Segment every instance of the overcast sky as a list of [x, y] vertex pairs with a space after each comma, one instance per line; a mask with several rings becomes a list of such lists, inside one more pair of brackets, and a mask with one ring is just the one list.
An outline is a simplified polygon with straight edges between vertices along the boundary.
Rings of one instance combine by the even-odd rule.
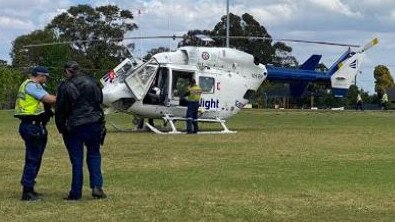
[[[230, 12], [239, 15], [246, 13], [253, 15], [255, 19], [263, 25], [274, 38], [289, 38], [349, 43], [363, 45], [375, 37], [379, 38], [380, 44], [366, 53], [365, 61], [362, 65], [362, 72], [357, 78], [357, 85], [372, 93], [374, 89], [373, 69], [376, 65], [381, 64], [387, 65], [393, 73], [395, 69], [395, 63], [392, 55], [395, 48], [395, 0], [230, 0]], [[135, 15], [135, 21], [140, 28], [129, 35], [134, 36], [140, 36], [164, 34], [183, 34], [192, 29], [207, 29], [212, 30], [214, 26], [226, 12], [226, 0], [125, 0], [109, 1], [105, 0], [91, 1], [69, 0], [0, 0], [0, 58], [10, 62], [9, 52], [12, 46], [12, 42], [16, 37], [44, 27], [54, 16], [67, 9], [72, 5], [82, 4], [90, 4], [94, 6], [116, 4], [122, 9], [130, 9]], [[294, 49], [293, 54], [301, 63], [312, 54], [322, 54], [324, 63], [329, 67], [347, 48], [340, 47], [294, 43], [287, 43]], [[167, 40], [145, 40], [136, 42], [135, 55], [141, 55], [151, 48], [159, 46], [169, 46], [173, 49], [177, 46], [177, 41]], [[139, 9], [144, 13], [137, 15]]]

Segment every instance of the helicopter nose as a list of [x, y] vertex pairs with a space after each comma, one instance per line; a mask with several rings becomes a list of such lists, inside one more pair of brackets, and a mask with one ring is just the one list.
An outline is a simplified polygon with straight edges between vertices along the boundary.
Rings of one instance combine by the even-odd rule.
[[133, 95], [130, 91], [125, 84], [118, 84], [116, 85], [110, 85], [106, 86], [102, 89], [103, 97], [103, 104], [107, 106], [112, 106], [113, 103], [123, 98], [131, 98], [134, 96]]
[[110, 106], [111, 103], [109, 93], [103, 91], [103, 104], [106, 106]]
[[114, 94], [114, 90], [112, 90], [109, 88], [104, 87], [102, 91], [103, 95], [103, 103], [104, 105], [109, 107], [114, 102], [118, 99], [115, 93]]

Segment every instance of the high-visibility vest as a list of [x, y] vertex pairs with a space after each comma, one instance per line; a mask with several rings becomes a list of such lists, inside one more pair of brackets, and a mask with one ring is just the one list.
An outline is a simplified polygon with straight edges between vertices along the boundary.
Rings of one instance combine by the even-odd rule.
[[188, 97], [188, 101], [196, 102], [199, 101], [202, 93], [202, 91], [200, 87], [196, 85], [193, 86], [188, 88], [188, 89], [190, 93]]
[[357, 98], [357, 102], [362, 101], [362, 97], [358, 94]]
[[28, 83], [33, 82], [32, 80], [28, 79], [27, 80], [23, 82], [19, 88], [19, 90], [17, 96], [15, 107], [15, 116], [25, 116], [29, 115], [32, 116], [38, 115], [45, 112], [43, 103], [27, 93], [26, 92], [26, 87]]
[[382, 103], [388, 102], [388, 97], [386, 93], [384, 93], [382, 97]]

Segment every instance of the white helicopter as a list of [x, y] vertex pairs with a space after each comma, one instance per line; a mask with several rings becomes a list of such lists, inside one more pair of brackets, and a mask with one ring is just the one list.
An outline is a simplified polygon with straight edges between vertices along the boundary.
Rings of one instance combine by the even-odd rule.
[[148, 128], [156, 133], [164, 133], [177, 134], [182, 132], [176, 129], [174, 121], [185, 120], [186, 110], [182, 96], [187, 82], [193, 78], [202, 89], [202, 94], [200, 102], [200, 111], [199, 122], [207, 122], [220, 123], [223, 129], [221, 131], [199, 132], [200, 133], [235, 133], [229, 130], [225, 123], [226, 119], [239, 112], [248, 101], [245, 96], [251, 91], [256, 91], [261, 84], [266, 79], [267, 73], [265, 65], [254, 62], [254, 56], [235, 49], [227, 48], [192, 47], [182, 47], [174, 52], [158, 53], [146, 62], [132, 58], [126, 59], [102, 78], [103, 88], [104, 104], [114, 110], [130, 113], [146, 118], [162, 118], [171, 125], [170, 131], [162, 131], [150, 124], [145, 123]]
[[[198, 133], [235, 133], [229, 130], [225, 123], [228, 118], [237, 113], [248, 103], [247, 97], [251, 92], [256, 91], [266, 78], [276, 81], [292, 82], [305, 87], [307, 82], [329, 82], [335, 92], [340, 90], [343, 94], [354, 82], [360, 66], [365, 51], [378, 43], [377, 37], [358, 51], [348, 50], [331, 68], [327, 73], [313, 71], [318, 64], [320, 56], [313, 56], [302, 65], [300, 69], [285, 69], [269, 66], [269, 70], [262, 64], [255, 62], [252, 55], [232, 48], [188, 47], [182, 47], [174, 52], [166, 52], [155, 54], [147, 63], [132, 57], [125, 60], [104, 76], [101, 80], [103, 87], [104, 104], [114, 110], [134, 114], [142, 118], [163, 119], [170, 124], [170, 130], [162, 131], [149, 123], [144, 124], [152, 131], [159, 134], [167, 133], [174, 134], [183, 133], [176, 128], [175, 121], [185, 121], [186, 111], [182, 96], [185, 89], [185, 84], [193, 77], [202, 89], [202, 96], [200, 102], [200, 111], [199, 122], [205, 122], [220, 123], [223, 129], [219, 131], [202, 132]], [[319, 42], [310, 42], [308, 43], [328, 44], [332, 45], [335, 43]]]

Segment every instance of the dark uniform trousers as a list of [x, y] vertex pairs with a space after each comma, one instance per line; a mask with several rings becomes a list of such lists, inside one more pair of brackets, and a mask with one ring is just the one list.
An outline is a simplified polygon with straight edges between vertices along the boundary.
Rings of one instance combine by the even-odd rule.
[[90, 188], [98, 187], [96, 188], [102, 188], [103, 181], [102, 177], [101, 168], [101, 158], [100, 149], [101, 133], [102, 127], [100, 123], [89, 123], [77, 127], [63, 135], [64, 142], [68, 151], [70, 159], [72, 166], [72, 177], [71, 190], [68, 196], [75, 198], [79, 198], [82, 196], [83, 178], [83, 174], [84, 144], [87, 148], [87, 158], [86, 160], [90, 177]]
[[187, 133], [197, 133], [198, 131], [198, 120], [197, 122], [198, 117], [199, 101], [188, 101], [187, 110]]
[[21, 136], [25, 143], [25, 150], [26, 148], [25, 157], [25, 163], [23, 173], [21, 180], [21, 183], [24, 187], [33, 188], [35, 184], [35, 180], [40, 169], [43, 154], [47, 143], [48, 133], [46, 127], [41, 122], [29, 121], [22, 121], [19, 127], [19, 132]]

